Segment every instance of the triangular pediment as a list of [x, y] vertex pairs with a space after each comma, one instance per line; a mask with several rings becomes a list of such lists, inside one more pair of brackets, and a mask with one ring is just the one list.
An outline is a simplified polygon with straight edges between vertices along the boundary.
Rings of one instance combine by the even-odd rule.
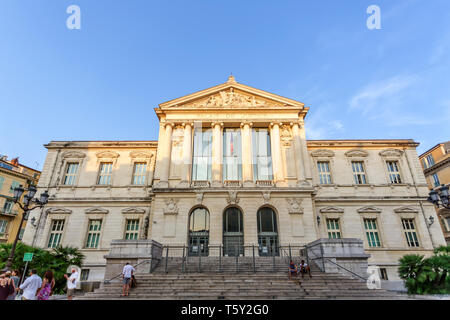
[[182, 109], [249, 109], [272, 108], [285, 108], [306, 109], [303, 103], [261, 90], [245, 85], [236, 82], [232, 76], [226, 83], [175, 99], [160, 104], [161, 111], [173, 108]]

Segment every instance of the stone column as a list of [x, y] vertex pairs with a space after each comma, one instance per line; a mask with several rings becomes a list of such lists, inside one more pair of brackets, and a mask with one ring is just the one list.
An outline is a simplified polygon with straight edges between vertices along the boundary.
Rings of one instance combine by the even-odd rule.
[[293, 131], [293, 142], [295, 155], [296, 167], [297, 175], [297, 179], [299, 186], [303, 181], [304, 183], [306, 178], [305, 176], [305, 172], [304, 161], [301, 144], [301, 140], [299, 130], [299, 125], [296, 121], [295, 123], [291, 123]]
[[172, 139], [173, 123], [165, 123], [165, 130], [163, 150], [163, 155], [161, 161], [161, 172], [160, 181], [158, 184], [158, 188], [168, 188], [169, 186], [168, 180], [169, 176], [170, 165], [171, 159]]
[[252, 149], [251, 128], [254, 123], [244, 122], [241, 125], [241, 133], [242, 149], [241, 153], [242, 157], [242, 171], [243, 183], [244, 187], [249, 187], [254, 186], [253, 178], [252, 155]]
[[191, 176], [192, 154], [192, 131], [193, 123], [183, 123], [184, 129], [183, 152], [183, 161], [182, 166], [181, 181], [179, 187], [186, 188], [190, 186]]
[[213, 130], [212, 153], [212, 186], [217, 187], [223, 187], [222, 178], [222, 131], [223, 123], [217, 122], [213, 122], [212, 125]]
[[282, 152], [280, 140], [280, 127], [281, 123], [271, 123], [271, 130], [272, 140], [271, 138], [272, 146], [272, 158], [274, 175], [274, 179], [276, 184], [282, 183], [284, 182], [284, 178], [282, 158]]
[[303, 121], [299, 121], [299, 130], [300, 136], [301, 146], [303, 157], [303, 161], [305, 168], [305, 174], [306, 180], [310, 183], [308, 184], [312, 184], [312, 172], [310, 158], [309, 154], [307, 150], [307, 143], [305, 133], [304, 125]]

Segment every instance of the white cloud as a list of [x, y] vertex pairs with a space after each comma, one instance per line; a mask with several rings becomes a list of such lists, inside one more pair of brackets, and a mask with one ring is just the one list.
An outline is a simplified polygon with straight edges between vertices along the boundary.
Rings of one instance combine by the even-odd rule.
[[411, 75], [409, 76], [397, 76], [381, 81], [367, 85], [352, 97], [349, 102], [350, 109], [358, 109], [362, 110], [363, 114], [366, 114], [376, 106], [379, 108], [391, 107], [397, 103], [400, 96], [404, 90], [410, 87], [417, 81], [418, 77]]

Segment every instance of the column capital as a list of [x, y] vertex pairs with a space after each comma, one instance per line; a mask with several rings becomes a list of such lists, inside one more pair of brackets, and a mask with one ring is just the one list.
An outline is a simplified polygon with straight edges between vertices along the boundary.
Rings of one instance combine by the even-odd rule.
[[219, 125], [222, 129], [224, 125], [224, 124], [223, 122], [215, 121], [213, 122], [211, 122], [211, 127], [213, 128], [217, 125]]
[[190, 126], [193, 127], [194, 123], [192, 122], [184, 122], [181, 124], [183, 127], [184, 129], [186, 126]]
[[291, 127], [294, 127], [296, 124], [299, 128], [303, 128], [302, 127], [303, 122], [302, 124], [298, 119], [297, 121], [293, 121], [289, 123]]
[[171, 126], [172, 128], [176, 125], [172, 122], [166, 122], [163, 124], [165, 129], [167, 126]]
[[280, 127], [281, 126], [283, 125], [283, 122], [271, 122], [270, 125], [271, 129], [272, 128], [276, 125]]
[[240, 126], [241, 128], [245, 126], [245, 125], [249, 125], [250, 129], [253, 125], [253, 122], [247, 121], [242, 121], [240, 124]]

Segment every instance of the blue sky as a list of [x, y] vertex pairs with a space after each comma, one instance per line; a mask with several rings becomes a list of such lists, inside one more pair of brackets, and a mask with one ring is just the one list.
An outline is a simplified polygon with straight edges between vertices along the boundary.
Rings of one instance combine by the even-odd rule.
[[[254, 0], [239, 1], [195, 0], [188, 1], [110, 0], [0, 0], [0, 100], [1, 122], [0, 154], [19, 157], [23, 164], [41, 169], [46, 155], [44, 144], [52, 140], [157, 140], [158, 122], [153, 110], [159, 103], [225, 82], [231, 71], [238, 82], [304, 102], [311, 109], [306, 119], [308, 139], [356, 139], [411, 138], [421, 143], [419, 153], [450, 138], [450, 0], [421, 1], [417, 0], [282, 1]], [[81, 30], [70, 30], [66, 27], [67, 7], [74, 4], [81, 8]], [[368, 30], [366, 8], [373, 3], [381, 8], [381, 30]]]

